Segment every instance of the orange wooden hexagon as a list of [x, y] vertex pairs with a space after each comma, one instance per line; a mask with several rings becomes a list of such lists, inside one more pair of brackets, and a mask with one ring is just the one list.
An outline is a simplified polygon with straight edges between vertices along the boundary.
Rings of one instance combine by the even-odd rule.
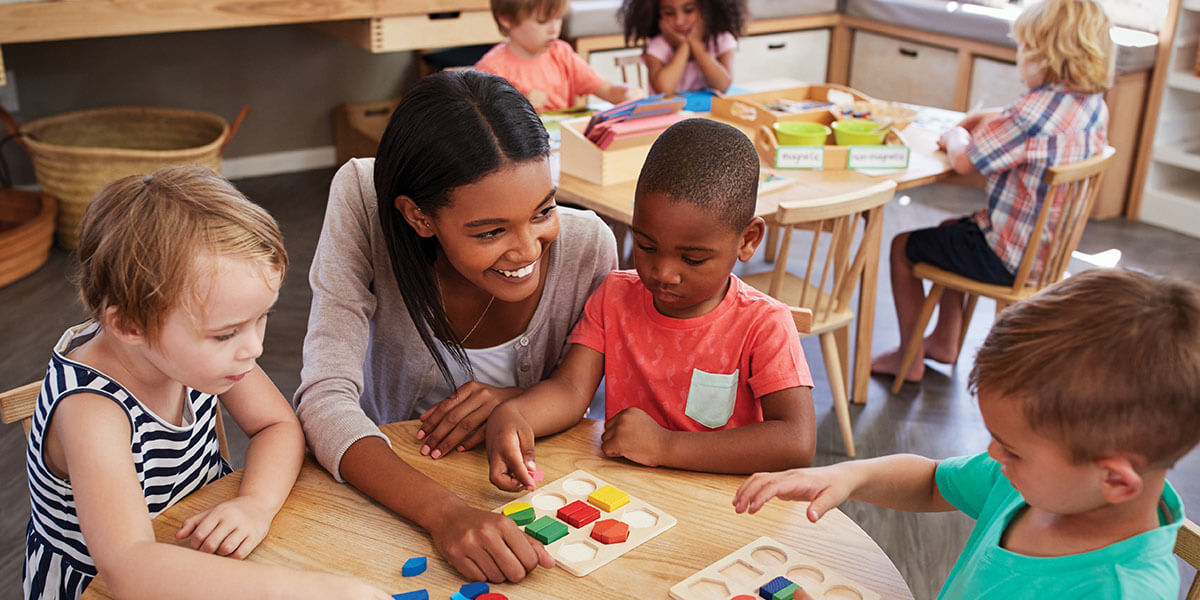
[[626, 523], [613, 519], [605, 519], [595, 523], [591, 532], [592, 538], [605, 544], [612, 544], [625, 542], [629, 534], [629, 527]]

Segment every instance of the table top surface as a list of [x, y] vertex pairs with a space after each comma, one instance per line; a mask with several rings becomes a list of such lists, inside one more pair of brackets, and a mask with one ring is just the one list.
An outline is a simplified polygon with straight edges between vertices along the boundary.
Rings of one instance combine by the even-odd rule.
[[[876, 175], [850, 170], [810, 170], [762, 168], [764, 172], [773, 172], [794, 181], [787, 186], [760, 194], [755, 215], [764, 217], [774, 213], [780, 202], [810, 200], [851, 192], [884, 180], [896, 180], [898, 191], [945, 180], [955, 175], [944, 152], [938, 150], [937, 143], [942, 132], [957, 122], [964, 113], [929, 107], [909, 105], [918, 110], [920, 117], [897, 134], [910, 149], [909, 168]], [[561, 200], [581, 205], [603, 216], [625, 224], [631, 224], [636, 179], [607, 185], [600, 185], [563, 172], [558, 181], [558, 196]], [[754, 131], [737, 123], [722, 121], [739, 128], [753, 140]], [[721, 120], [707, 113], [702, 113], [695, 116]]]
[[[537, 448], [538, 466], [545, 471], [545, 484], [580, 468], [675, 516], [678, 524], [582, 578], [558, 568], [536, 570], [520, 584], [493, 585], [493, 589], [514, 598], [623, 597], [667, 598], [669, 588], [761, 536], [769, 536], [889, 599], [912, 599], [912, 594], [891, 561], [860, 527], [838, 510], [831, 511], [813, 525], [803, 515], [808, 504], [772, 501], [756, 515], [737, 515], [730, 502], [743, 477], [644, 467], [603, 457], [598, 448], [604, 422], [587, 419], [565, 432], [539, 440]], [[433, 598], [446, 598], [466, 582], [437, 555], [427, 534], [347, 485], [337, 483], [309, 457], [287, 502], [275, 519], [269, 535], [247, 560], [353, 575], [368, 580], [390, 593], [426, 588]], [[381, 427], [401, 457], [475, 506], [490, 509], [502, 506], [520, 496], [495, 489], [487, 479], [486, 455], [481, 448], [435, 461], [419, 455], [416, 420]], [[233, 496], [240, 482], [240, 471], [192, 494], [153, 521], [158, 541], [174, 543], [173, 534], [185, 518]], [[413, 556], [429, 556], [428, 571], [414, 578], [401, 577], [402, 563]], [[111, 597], [101, 577], [95, 580], [83, 597], [93, 599]]]

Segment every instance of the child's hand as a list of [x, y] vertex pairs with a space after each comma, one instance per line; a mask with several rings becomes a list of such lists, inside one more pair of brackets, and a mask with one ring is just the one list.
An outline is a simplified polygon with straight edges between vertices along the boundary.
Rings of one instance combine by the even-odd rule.
[[702, 16], [699, 16], [687, 34], [687, 41], [691, 47], [693, 52], [708, 52], [705, 40], [705, 36], [707, 28]]
[[849, 498], [854, 486], [837, 465], [824, 467], [791, 469], [787, 471], [754, 474], [741, 485], [735, 494], [733, 502], [736, 513], [756, 513], [770, 498], [777, 497], [784, 500], [798, 501], [803, 500], [811, 501], [806, 516], [814, 523], [829, 510], [836, 507]]
[[970, 135], [967, 130], [961, 127], [954, 127], [943, 133], [939, 138], [938, 143], [938, 147], [943, 150], [948, 150], [951, 148], [964, 148], [970, 143]]
[[524, 533], [511, 519], [500, 513], [480, 510], [463, 504], [460, 508], [449, 510], [440, 524], [430, 529], [435, 546], [444, 558], [460, 573], [469, 580], [507, 581], [518, 582], [530, 571], [539, 565], [549, 568], [554, 566], [554, 561], [543, 545]]
[[538, 89], [534, 89], [529, 91], [526, 95], [527, 98], [536, 112], [540, 112], [545, 108], [549, 101], [548, 95], [545, 91]]
[[303, 591], [303, 597], [319, 599], [340, 598], [360, 600], [391, 600], [392, 596], [372, 585], [363, 581], [348, 577], [323, 573], [312, 573], [315, 578], [315, 582], [304, 578], [299, 581], [300, 587]]
[[625, 102], [646, 97], [646, 92], [642, 89], [636, 86], [626, 86], [624, 96], [622, 102]]
[[488, 417], [500, 403], [519, 394], [522, 388], [502, 388], [470, 380], [449, 396], [418, 417], [422, 423], [417, 433], [417, 439], [425, 442], [421, 449], [421, 454], [437, 459], [447, 454], [453, 449], [460, 451], [471, 449], [483, 441], [486, 433], [485, 424]]
[[640, 408], [627, 408], [605, 421], [605, 429], [601, 439], [601, 450], [608, 457], [622, 457], [647, 466], [657, 466], [661, 461], [667, 442], [668, 431], [659, 425], [656, 421]]
[[490, 480], [497, 488], [508, 491], [533, 490], [536, 486], [530, 472], [537, 467], [534, 458], [534, 433], [529, 424], [517, 410], [510, 410], [501, 404], [488, 420], [486, 438], [490, 472]]
[[670, 46], [678, 52], [681, 46], [685, 46], [688, 40], [686, 36], [676, 30], [668, 19], [660, 18], [659, 23], [659, 29], [664, 38]]
[[184, 521], [175, 536], [179, 541], [191, 536], [190, 547], [203, 552], [243, 559], [265, 538], [275, 513], [250, 497], [239, 496], [193, 516]]

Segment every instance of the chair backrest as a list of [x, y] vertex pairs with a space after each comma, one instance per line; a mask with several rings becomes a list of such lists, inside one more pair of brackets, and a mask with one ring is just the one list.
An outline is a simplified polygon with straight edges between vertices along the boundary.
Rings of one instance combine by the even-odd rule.
[[631, 83], [626, 70], [632, 68], [634, 73], [633, 79], [638, 87], [644, 90], [646, 86], [644, 82], [644, 63], [641, 54], [633, 54], [614, 57], [614, 63], [620, 72], [623, 83], [627, 85]]
[[[1051, 187], [1039, 212], [1014, 280], [1013, 290], [1017, 291], [1029, 284], [1039, 289], [1060, 280], [1081, 237], [1089, 217], [1105, 171], [1115, 155], [1115, 149], [1107, 145], [1101, 153], [1079, 162], [1049, 168], [1043, 178], [1043, 183]], [[1047, 245], [1044, 267], [1036, 281], [1028, 281], [1039, 254], [1043, 251], [1043, 245]], [[1057, 212], [1058, 216], [1052, 231], [1046, 231], [1052, 213]]]
[[[32, 420], [42, 382], [36, 381], [0, 393], [0, 423], [9, 424], [20, 421], [26, 437], [31, 432]], [[216, 408], [216, 430], [221, 454], [228, 461], [230, 460], [220, 404], [218, 401]]]
[[[1200, 526], [1189, 519], [1185, 519], [1184, 523], [1178, 532], [1174, 553], [1194, 568], [1200, 569]], [[1194, 577], [1185, 600], [1200, 600], [1200, 575]]]
[[[826, 328], [832, 315], [846, 312], [868, 261], [878, 261], [881, 243], [883, 206], [894, 196], [896, 184], [889, 180], [851, 193], [815, 200], [781, 202], [775, 216], [775, 224], [782, 227], [782, 239], [767, 291], [769, 295], [791, 306], [812, 310], [812, 330], [817, 333]], [[802, 282], [798, 289], [786, 289], [788, 252], [792, 235], [797, 228], [811, 229], [813, 233], [804, 272], [792, 276]]]

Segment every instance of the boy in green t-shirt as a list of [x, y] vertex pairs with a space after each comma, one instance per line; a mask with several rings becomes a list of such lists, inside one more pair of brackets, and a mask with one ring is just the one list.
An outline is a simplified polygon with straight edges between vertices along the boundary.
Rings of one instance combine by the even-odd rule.
[[823, 467], [751, 475], [732, 501], [737, 512], [757, 512], [770, 497], [810, 501], [806, 516], [813, 522], [848, 498], [911, 512], [960, 510], [978, 521], [938, 598], [1177, 598], [1180, 581], [1173, 552], [1177, 530], [1185, 519], [1180, 498], [1165, 478], [1166, 470], [1200, 441], [1200, 287], [1116, 268], [1082, 272], [1002, 312], [978, 353], [969, 381], [992, 439], [985, 454], [937, 461], [913, 455], [896, 455]]

